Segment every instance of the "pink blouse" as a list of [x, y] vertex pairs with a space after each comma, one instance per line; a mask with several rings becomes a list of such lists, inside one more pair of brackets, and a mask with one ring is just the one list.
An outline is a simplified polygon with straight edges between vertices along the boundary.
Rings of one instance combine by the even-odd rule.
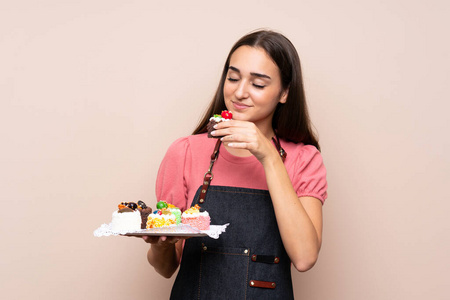
[[[207, 137], [206, 133], [179, 138], [169, 148], [160, 166], [156, 183], [156, 194], [158, 201], [164, 200], [177, 206], [183, 211], [189, 207], [197, 190], [202, 184], [204, 175], [209, 167], [211, 154], [217, 140]], [[287, 171], [298, 197], [307, 196], [315, 197], [323, 203], [327, 197], [327, 189], [326, 172], [320, 152], [314, 146], [292, 143], [280, 139], [281, 145], [287, 154], [285, 164]], [[239, 187], [257, 189], [268, 189], [262, 164], [254, 156], [238, 157], [231, 154], [221, 145], [218, 159], [214, 165], [212, 172], [214, 176], [211, 185]]]

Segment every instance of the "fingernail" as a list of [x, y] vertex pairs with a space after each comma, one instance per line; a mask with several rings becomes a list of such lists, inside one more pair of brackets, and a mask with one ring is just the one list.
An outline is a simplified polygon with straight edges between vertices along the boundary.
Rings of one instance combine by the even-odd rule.
[[215, 129], [217, 129], [218, 124], [216, 124], [212, 127]]
[[215, 135], [216, 131], [213, 131], [212, 130], [211, 135]]

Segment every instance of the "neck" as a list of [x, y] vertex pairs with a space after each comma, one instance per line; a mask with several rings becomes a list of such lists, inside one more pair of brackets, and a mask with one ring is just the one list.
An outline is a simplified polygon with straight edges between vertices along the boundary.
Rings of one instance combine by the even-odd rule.
[[275, 135], [274, 131], [272, 127], [272, 123], [270, 119], [270, 122], [266, 122], [263, 124], [254, 123], [261, 132], [267, 139], [271, 140], [274, 135]]

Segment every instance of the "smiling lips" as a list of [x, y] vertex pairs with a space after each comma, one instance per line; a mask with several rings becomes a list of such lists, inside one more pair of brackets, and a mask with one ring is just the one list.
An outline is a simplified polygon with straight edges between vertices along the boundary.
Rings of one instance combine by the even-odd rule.
[[240, 110], [245, 109], [251, 106], [247, 105], [246, 105], [242, 103], [238, 102], [236, 102], [232, 101], [232, 103], [235, 109]]

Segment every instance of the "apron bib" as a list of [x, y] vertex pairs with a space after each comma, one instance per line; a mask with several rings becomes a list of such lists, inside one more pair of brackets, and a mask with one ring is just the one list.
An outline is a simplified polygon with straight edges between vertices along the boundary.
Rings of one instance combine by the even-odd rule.
[[[283, 246], [269, 192], [265, 190], [220, 186], [207, 186], [207, 198], [204, 184], [197, 191], [191, 206], [198, 204], [210, 214], [212, 224], [230, 224], [217, 240], [207, 237], [186, 239], [180, 268], [172, 290], [170, 299], [265, 299], [294, 299], [291, 276], [291, 262]], [[212, 178], [212, 165], [218, 155], [218, 143], [215, 150], [215, 158], [208, 171]]]

